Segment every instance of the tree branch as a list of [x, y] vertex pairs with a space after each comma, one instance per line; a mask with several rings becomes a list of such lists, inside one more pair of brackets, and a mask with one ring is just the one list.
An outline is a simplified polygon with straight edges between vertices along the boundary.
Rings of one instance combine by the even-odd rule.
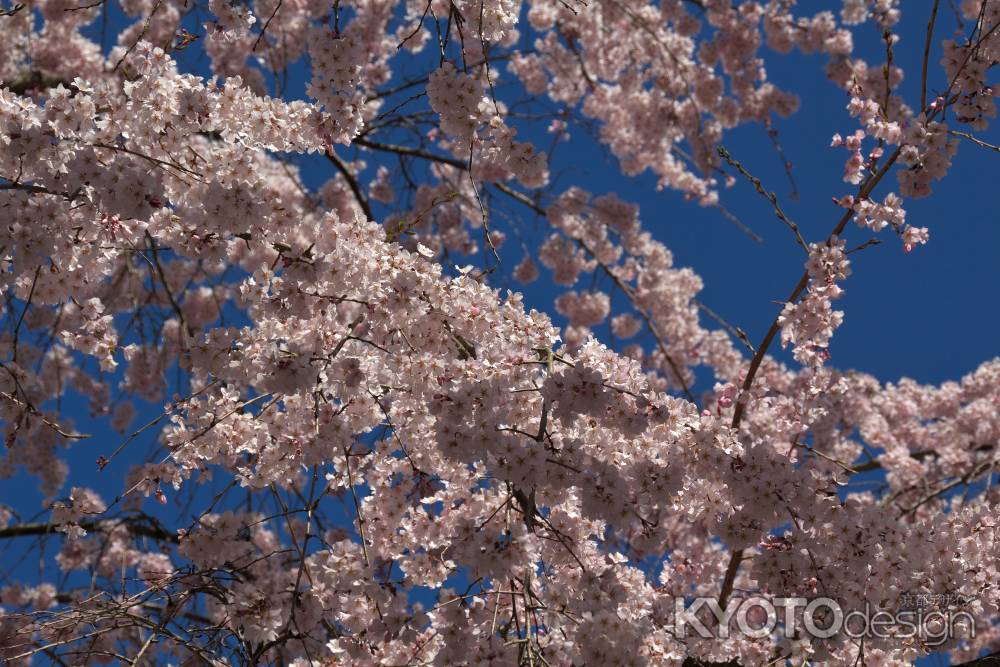
[[[133, 535], [171, 542], [175, 544], [180, 543], [177, 535], [169, 532], [155, 523], [148, 517], [136, 517], [128, 519], [85, 520], [78, 522], [79, 526], [85, 530], [93, 532], [102, 532], [124, 525]], [[0, 529], [0, 539], [46, 535], [58, 532], [59, 525], [50, 523], [22, 523]], [[151, 523], [138, 523], [144, 520]]]
[[[332, 148], [328, 148], [325, 153], [326, 157], [336, 168], [346, 180], [356, 200], [362, 209], [368, 220], [374, 220], [374, 216], [371, 209], [370, 205], [361, 189], [359, 184], [353, 173], [340, 157], [336, 155]], [[360, 143], [360, 140], [356, 140], [355, 143]]]

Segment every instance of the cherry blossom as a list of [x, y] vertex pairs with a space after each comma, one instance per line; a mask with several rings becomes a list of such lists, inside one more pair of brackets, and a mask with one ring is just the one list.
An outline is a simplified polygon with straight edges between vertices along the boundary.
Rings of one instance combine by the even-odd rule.
[[[993, 68], [1000, 59], [1000, 2], [964, 0], [951, 15], [935, 3], [926, 34], [900, 36], [903, 13], [929, 10], [890, 0], [849, 0], [811, 13], [792, 2], [424, 0], [339, 3], [211, 0], [206, 6], [143, 0], [118, 2], [127, 25], [105, 42], [93, 39], [105, 8], [48, 0], [8, 8], [0, 18], [0, 282], [6, 324], [0, 340], [0, 478], [33, 478], [44, 500], [26, 513], [17, 498], [0, 498], [0, 540], [31, 555], [32, 573], [15, 564], [0, 590], [0, 656], [5, 664], [99, 664], [122, 656], [133, 664], [459, 664], [719, 666], [909, 664], [936, 649], [968, 662], [1000, 642], [996, 470], [1000, 431], [1000, 359], [935, 386], [836, 368], [836, 331], [852, 314], [833, 305], [847, 289], [865, 289], [866, 273], [854, 254], [894, 232], [905, 253], [930, 242], [933, 225], [905, 207], [947, 174], [995, 116]], [[595, 135], [624, 176], [652, 173], [656, 185], [710, 207], [747, 175], [787, 228], [801, 277], [759, 341], [708, 308], [702, 279], [653, 234], [653, 214], [614, 194], [571, 184], [553, 165], [567, 139]], [[722, 145], [736, 127], [758, 132], [797, 110], [798, 98], [767, 78], [771, 62], [816, 53], [845, 104], [828, 151], [844, 178], [828, 185], [840, 222], [808, 240], [757, 180]], [[935, 596], [927, 609], [968, 613], [977, 632], [935, 645], [906, 636], [679, 637], [673, 615], [677, 600], [830, 597], [848, 608], [904, 609], [910, 593]], [[900, 39], [929, 40], [922, 69], [893, 59]], [[530, 307], [516, 287], [538, 281], [551, 315]], [[303, 176], [318, 164], [330, 168], [316, 188]], [[904, 67], [921, 94], [903, 88]]]

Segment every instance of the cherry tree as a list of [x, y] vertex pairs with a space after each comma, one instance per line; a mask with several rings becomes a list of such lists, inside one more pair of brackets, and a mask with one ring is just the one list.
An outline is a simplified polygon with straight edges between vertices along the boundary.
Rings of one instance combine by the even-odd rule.
[[[845, 0], [831, 12], [786, 0], [332, 0], [120, 0], [25, 0], [0, 15], [0, 252], [4, 331], [0, 338], [1, 476], [34, 476], [47, 500], [34, 518], [0, 505], [0, 550], [8, 580], [0, 582], [0, 655], [5, 664], [286, 665], [380, 664], [664, 665], [907, 664], [940, 649], [958, 663], [1000, 648], [999, 489], [994, 485], [1000, 432], [1000, 358], [942, 386], [882, 382], [863, 372], [833, 369], [827, 347], [845, 315], [836, 306], [861, 237], [896, 241], [887, 252], [919, 252], [933, 231], [906, 222], [907, 201], [928, 196], [965, 150], [997, 149], [980, 136], [996, 112], [989, 70], [1000, 61], [1000, 1]], [[697, 206], [720, 207], [729, 187], [756, 187], [801, 256], [802, 272], [760, 338], [715, 317], [696, 298], [703, 285], [641, 222], [639, 208], [611, 193], [554, 185], [547, 155], [575, 132], [594, 132], [627, 177], [647, 173]], [[798, 98], [767, 80], [765, 59], [824, 53], [826, 77], [844, 92], [852, 125], [829, 128], [831, 147], [844, 161], [843, 181], [828, 184], [837, 211], [824, 238], [808, 239], [724, 138], [741, 124], [766, 128], [797, 110]], [[807, 612], [795, 608], [772, 633], [738, 633], [701, 612], [708, 635], [678, 632], [677, 601], [824, 597], [850, 609], [899, 610], [913, 591], [927, 595], [932, 612], [964, 612], [968, 630], [935, 645], [922, 633], [861, 636], [783, 631]], [[922, 62], [909, 65], [921, 94], [907, 99], [894, 49], [901, 10], [927, 17]], [[550, 281], [563, 328], [500, 285], [499, 276]], [[94, 443], [72, 401], [87, 400], [92, 419], [123, 434]], [[544, 221], [543, 242], [514, 247], [528, 218]], [[522, 140], [528, 121], [547, 126], [552, 145]], [[854, 53], [861, 37], [875, 42], [874, 62]], [[66, 462], [83, 449], [92, 463], [82, 472]], [[320, 188], [303, 181], [318, 164], [327, 170]], [[98, 493], [96, 479], [114, 479], [114, 495]], [[530, 97], [545, 113], [518, 112]]]

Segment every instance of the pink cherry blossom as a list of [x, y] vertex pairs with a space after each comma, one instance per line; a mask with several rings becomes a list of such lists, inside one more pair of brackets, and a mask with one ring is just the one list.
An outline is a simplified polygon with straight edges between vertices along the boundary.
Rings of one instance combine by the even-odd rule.
[[[837, 369], [837, 331], [852, 315], [843, 290], [865, 290], [871, 277], [854, 254], [893, 232], [906, 253], [930, 242], [931, 226], [910, 203], [948, 176], [961, 142], [991, 148], [979, 135], [996, 115], [994, 67], [1000, 59], [1000, 1], [970, 0], [933, 10], [892, 0], [849, 0], [816, 10], [792, 2], [428, 0], [336, 2], [212, 0], [200, 9], [172, 0], [123, 0], [118, 33], [97, 37], [106, 7], [41, 0], [7, 7], [0, 18], [0, 280], [6, 319], [0, 341], [0, 478], [36, 479], [43, 502], [0, 495], [0, 542], [20, 548], [0, 588], [0, 662], [78, 664], [450, 664], [724, 666], [911, 664], [938, 648], [965, 662], [1000, 642], [996, 456], [1000, 435], [1000, 359], [987, 360], [960, 379], [929, 385]], [[594, 135], [626, 178], [650, 173], [656, 186], [708, 207], [750, 174], [724, 148], [734, 129], [768, 128], [798, 109], [799, 98], [767, 73], [779, 59], [836, 85], [842, 119], [817, 149], [844, 167], [822, 199], [839, 220], [829, 229], [791, 221], [761, 182], [749, 177], [787, 228], [800, 278], [758, 340], [713, 311], [701, 277], [654, 234], [663, 216], [603, 190], [599, 172], [587, 192], [556, 167], [570, 140]], [[977, 631], [937, 646], [906, 636], [678, 636], [675, 602], [829, 597], [848, 608], [904, 609], [913, 593], [927, 596], [927, 610], [965, 612]], [[926, 63], [902, 62], [893, 49], [927, 40]], [[898, 289], [932, 278], [907, 274]], [[538, 281], [528, 297], [512, 288]]]

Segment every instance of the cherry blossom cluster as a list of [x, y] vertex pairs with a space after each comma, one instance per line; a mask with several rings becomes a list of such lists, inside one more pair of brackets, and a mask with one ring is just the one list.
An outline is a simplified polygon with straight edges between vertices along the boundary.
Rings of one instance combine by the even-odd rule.
[[949, 136], [947, 126], [937, 122], [916, 122], [905, 129], [905, 144], [901, 149], [900, 162], [911, 168], [897, 172], [901, 191], [904, 196], [915, 198], [927, 197], [931, 192], [930, 183], [945, 176], [952, 163], [952, 159], [958, 148], [958, 139]]
[[100, 496], [90, 489], [74, 487], [71, 492], [67, 502], [53, 504], [52, 522], [69, 535], [78, 538], [83, 536], [87, 533], [79, 525], [80, 519], [87, 515], [97, 515], [102, 513], [108, 508]]
[[[634, 9], [617, 3], [606, 3], [592, 11], [580, 12], [570, 3], [533, 3], [527, 12], [530, 26], [544, 35], [535, 40], [535, 53], [517, 55], [508, 65], [532, 94], [547, 93], [552, 100], [565, 104], [581, 103], [584, 114], [601, 122], [601, 139], [618, 158], [625, 174], [637, 174], [649, 168], [657, 176], [659, 187], [675, 188], [708, 205], [717, 201], [717, 183], [710, 170], [718, 164], [715, 146], [724, 130], [740, 123], [765, 119], [771, 112], [786, 116], [797, 108], [798, 100], [769, 82], [759, 52], [765, 33], [768, 47], [784, 53], [794, 48], [828, 54], [835, 62], [843, 61], [854, 48], [850, 31], [837, 26], [834, 16], [826, 11], [808, 19], [789, 15], [789, 3], [742, 3], [738, 8], [727, 2], [707, 2], [702, 9], [681, 1], [656, 4], [639, 3]], [[710, 32], [698, 40], [703, 23]]]
[[889, 226], [898, 234], [903, 242], [904, 252], [910, 252], [918, 245], [926, 244], [929, 239], [929, 230], [925, 227], [916, 227], [905, 223], [906, 212], [902, 206], [902, 199], [894, 193], [888, 193], [881, 203], [872, 201], [868, 198], [859, 200], [853, 204], [853, 209], [856, 213], [855, 220], [860, 226], [866, 227], [876, 232], [880, 231]]
[[225, 0], [210, 0], [209, 9], [217, 18], [213, 31], [213, 36], [222, 32], [227, 40], [237, 40], [246, 36], [257, 20], [249, 6], [239, 1], [233, 2]]
[[861, 151], [862, 142], [865, 136], [864, 130], [858, 130], [852, 135], [845, 140], [838, 134], [834, 135], [831, 142], [832, 147], [843, 146], [852, 153], [845, 164], [843, 180], [848, 183], [859, 184], [863, 178], [863, 172], [867, 161]]
[[[967, 124], [976, 130], [986, 130], [990, 119], [996, 118], [995, 89], [989, 82], [988, 71], [996, 61], [1000, 46], [1000, 39], [995, 28], [1000, 20], [1000, 6], [988, 0], [965, 2], [961, 3], [961, 12], [966, 19], [974, 22], [977, 28], [969, 38], [944, 41], [944, 56], [941, 62], [949, 81], [948, 94], [954, 93], [958, 96], [953, 108], [956, 120], [960, 123]], [[947, 100], [939, 100], [934, 102], [938, 107]]]
[[440, 116], [440, 126], [443, 131], [467, 145], [471, 142], [477, 128], [484, 118], [489, 103], [483, 94], [480, 83], [471, 75], [457, 71], [452, 63], [445, 63], [428, 78], [427, 94], [432, 107]]
[[369, 186], [369, 197], [384, 204], [389, 204], [393, 202], [395, 198], [395, 194], [390, 177], [390, 171], [386, 166], [381, 166], [377, 169], [376, 178], [372, 180]]
[[[473, 75], [457, 71], [451, 63], [445, 63], [431, 75], [427, 85], [427, 94], [433, 109], [439, 114], [441, 128], [454, 142], [453, 151], [471, 160], [474, 176], [485, 181], [499, 181], [513, 176], [525, 186], [534, 188], [544, 186], [548, 179], [548, 168], [545, 154], [537, 151], [531, 143], [515, 141], [516, 129], [507, 126], [499, 114], [499, 109], [484, 95], [481, 82]], [[487, 129], [480, 135], [479, 128], [484, 124]]]
[[868, 199], [863, 199], [855, 203], [853, 207], [857, 214], [855, 219], [859, 226], [865, 227], [877, 232], [882, 231], [886, 226], [891, 226], [895, 229], [903, 229], [906, 213], [902, 206], [902, 199], [893, 193], [888, 193], [881, 203], [872, 201]]
[[833, 310], [832, 302], [842, 296], [843, 290], [838, 284], [850, 275], [849, 262], [844, 252], [845, 240], [833, 238], [828, 244], [812, 244], [806, 267], [810, 281], [805, 296], [798, 303], [786, 303], [778, 320], [782, 328], [781, 337], [782, 346], [794, 345], [793, 354], [796, 360], [805, 365], [821, 364], [829, 357], [828, 346], [834, 332], [843, 320], [844, 312]]
[[[574, 187], [564, 193], [546, 212], [550, 222], [558, 232], [549, 236], [539, 249], [539, 261], [552, 272], [553, 283], [573, 287], [584, 274], [598, 272], [624, 291], [636, 313], [624, 313], [612, 319], [612, 333], [621, 338], [630, 338], [644, 328], [657, 340], [655, 348], [647, 353], [639, 346], [628, 347], [625, 353], [642, 359], [645, 367], [658, 369], [664, 384], [660, 387], [673, 386], [682, 389], [694, 379], [689, 368], [704, 364], [712, 367], [715, 373], [727, 376], [738, 373], [739, 355], [723, 332], [706, 330], [701, 324], [694, 299], [702, 286], [700, 278], [689, 269], [673, 267], [672, 252], [642, 229], [637, 208], [612, 196], [592, 198], [589, 193]], [[570, 319], [570, 327], [563, 333], [567, 343], [576, 346], [583, 342], [593, 326], [605, 320], [604, 297], [598, 292], [581, 297], [570, 291], [555, 302], [557, 310]]]
[[333, 117], [341, 119], [348, 133], [348, 140], [359, 132], [363, 123], [361, 110], [365, 100], [356, 92], [360, 76], [367, 57], [363, 43], [349, 35], [337, 35], [326, 29], [314, 27], [309, 36], [309, 52], [313, 65], [313, 78], [307, 90], [308, 95], [317, 101]]
[[[903, 3], [847, 0], [840, 11], [799, 18], [785, 2], [487, 2], [209, 3], [217, 24], [199, 41], [179, 33], [185, 3], [129, 0], [121, 8], [133, 20], [106, 54], [81, 32], [102, 10], [47, 0], [0, 18], [0, 282], [7, 320], [0, 341], [0, 477], [37, 476], [45, 499], [41, 521], [0, 505], [0, 540], [32, 540], [57, 531], [48, 570], [0, 587], [0, 661], [27, 666], [46, 652], [75, 665], [124, 654], [135, 664], [478, 664], [621, 665], [906, 664], [929, 651], [912, 638], [762, 637], [679, 638], [672, 623], [676, 599], [829, 595], [851, 608], [871, 602], [896, 609], [910, 591], [953, 595], [977, 623], [977, 634], [944, 645], [960, 661], [1000, 642], [1000, 493], [994, 479], [1000, 435], [1000, 360], [988, 361], [962, 379], [933, 386], [835, 370], [828, 363], [830, 341], [845, 315], [832, 307], [852, 269], [841, 233], [851, 218], [874, 232], [891, 226], [908, 250], [928, 240], [928, 229], [907, 224], [902, 198], [923, 195], [949, 168], [958, 143], [945, 115], [980, 129], [993, 111], [988, 72], [996, 60], [999, 2], [968, 0], [958, 9], [976, 28], [944, 47], [948, 92], [909, 107], [898, 93], [901, 68], [854, 58], [851, 25], [875, 25], [891, 46]], [[860, 129], [833, 143], [849, 150], [843, 220], [829, 240], [810, 244], [801, 284], [773, 324], [796, 363], [784, 364], [733, 327], [711, 328], [701, 315], [702, 280], [644, 227], [635, 204], [572, 187], [551, 195], [546, 154], [517, 139], [497, 64], [481, 62], [502, 48], [522, 86], [590, 119], [626, 174], [645, 172], [705, 205], [718, 201], [716, 148], [729, 128], [793, 111], [797, 100], [767, 81], [764, 43], [773, 51], [823, 52], [829, 77], [846, 92]], [[540, 218], [544, 240], [506, 268], [520, 220], [491, 214], [499, 196]], [[509, 271], [521, 282], [549, 279], [563, 328], [496, 283]], [[322, 153], [337, 174], [310, 190], [287, 154]], [[216, 79], [181, 73], [174, 52], [204, 47]], [[123, 435], [118, 443], [89, 438], [72, 400]], [[429, 44], [437, 47], [418, 78], [396, 81], [395, 53], [411, 60]], [[306, 91], [284, 90], [280, 73], [309, 53]], [[472, 261], [484, 244], [505, 251], [499, 270], [436, 260]], [[102, 497], [91, 477], [121, 473], [122, 488]], [[896, 162], [901, 195], [872, 193]], [[567, 113], [546, 120], [558, 139], [575, 120]], [[95, 467], [68, 467], [83, 450]], [[535, 47], [514, 52], [522, 30]], [[358, 153], [341, 161], [333, 143]]]
[[459, 0], [456, 4], [458, 10], [467, 22], [467, 29], [470, 35], [477, 35], [488, 43], [497, 43], [507, 45], [517, 40], [518, 35], [516, 28], [522, 9], [522, 0], [491, 0], [484, 2], [477, 2], [473, 0]]

